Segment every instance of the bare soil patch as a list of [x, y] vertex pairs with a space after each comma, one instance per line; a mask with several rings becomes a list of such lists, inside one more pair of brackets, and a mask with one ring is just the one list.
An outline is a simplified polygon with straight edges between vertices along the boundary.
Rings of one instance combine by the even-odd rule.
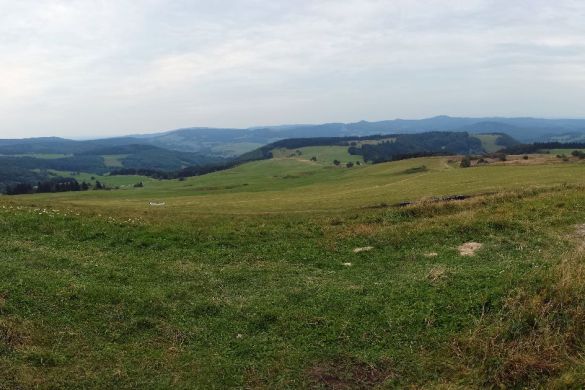
[[433, 283], [437, 282], [447, 277], [447, 270], [445, 266], [440, 265], [434, 267], [428, 272], [427, 277], [428, 280]]
[[478, 250], [482, 248], [483, 244], [475, 242], [468, 242], [463, 244], [458, 247], [459, 254], [462, 256], [474, 256]]
[[337, 360], [316, 364], [310, 368], [308, 374], [309, 378], [313, 384], [320, 388], [345, 390], [346, 389], [368, 389], [375, 388], [382, 385], [385, 381], [394, 377], [390, 362], [387, 361], [376, 364], [370, 364], [354, 359], [335, 359]]

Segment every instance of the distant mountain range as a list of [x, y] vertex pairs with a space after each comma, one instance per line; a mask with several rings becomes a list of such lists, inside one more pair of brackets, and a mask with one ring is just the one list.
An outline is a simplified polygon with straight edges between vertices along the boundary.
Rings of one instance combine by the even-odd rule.
[[152, 134], [130, 136], [83, 141], [77, 141], [53, 137], [12, 140], [0, 140], [0, 155], [28, 154], [32, 153], [85, 154], [99, 149], [129, 145], [148, 145], [159, 148], [202, 155], [227, 157], [239, 155], [275, 141], [290, 138], [366, 136], [377, 134], [403, 133], [409, 134], [433, 131], [465, 131], [473, 134], [488, 133], [505, 133], [522, 142], [549, 141], [572, 142], [585, 140], [585, 119], [553, 119], [488, 117], [484, 118], [463, 118], [444, 116], [416, 120], [407, 120], [399, 119], [374, 122], [363, 121], [354, 123], [331, 123], [315, 125], [292, 125], [256, 127], [244, 129], [222, 128], [187, 128]]

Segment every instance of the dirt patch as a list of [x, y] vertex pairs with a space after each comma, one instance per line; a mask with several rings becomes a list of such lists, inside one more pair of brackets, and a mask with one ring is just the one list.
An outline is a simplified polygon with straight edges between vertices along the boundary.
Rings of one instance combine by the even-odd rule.
[[441, 280], [447, 277], [447, 270], [445, 266], [440, 265], [434, 267], [428, 272], [427, 276], [427, 280], [428, 280], [433, 283], [439, 282]]
[[353, 249], [353, 253], [358, 253], [370, 251], [374, 249], [373, 247], [369, 246], [365, 247], [361, 247]]
[[577, 225], [575, 231], [575, 237], [579, 239], [584, 240], [585, 238], [585, 224], [580, 224], [582, 225]]
[[426, 253], [422, 256], [429, 258], [437, 257], [438, 255], [438, 253], [436, 252], [430, 252]]
[[354, 359], [337, 359], [333, 361], [320, 363], [315, 365], [309, 369], [308, 374], [310, 380], [316, 387], [330, 389], [370, 389], [380, 386], [386, 381], [394, 377], [390, 362], [386, 361], [375, 364], [370, 364]]
[[482, 248], [483, 244], [475, 242], [469, 242], [463, 244], [458, 247], [459, 254], [462, 256], [474, 256], [478, 250]]

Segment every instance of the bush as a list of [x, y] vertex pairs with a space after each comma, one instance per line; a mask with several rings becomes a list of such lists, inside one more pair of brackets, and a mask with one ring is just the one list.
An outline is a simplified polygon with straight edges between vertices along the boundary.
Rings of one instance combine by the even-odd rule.
[[466, 168], [471, 167], [471, 159], [468, 155], [461, 160], [460, 167], [462, 168]]

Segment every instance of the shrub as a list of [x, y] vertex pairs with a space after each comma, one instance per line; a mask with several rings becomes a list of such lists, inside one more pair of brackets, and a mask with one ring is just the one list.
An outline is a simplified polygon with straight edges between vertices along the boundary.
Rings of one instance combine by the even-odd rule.
[[471, 159], [468, 155], [461, 160], [460, 167], [462, 168], [466, 168], [471, 167]]

